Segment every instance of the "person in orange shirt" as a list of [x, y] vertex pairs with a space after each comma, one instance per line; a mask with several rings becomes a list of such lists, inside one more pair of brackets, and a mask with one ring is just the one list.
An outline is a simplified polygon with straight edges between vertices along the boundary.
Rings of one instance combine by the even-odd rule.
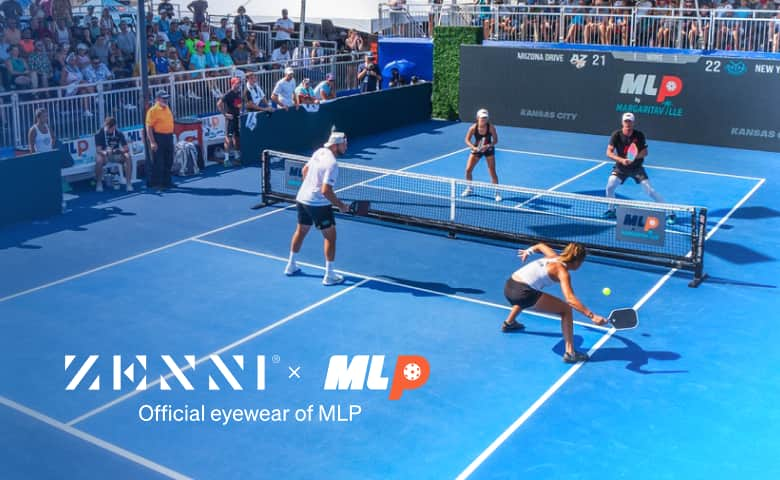
[[151, 151], [152, 163], [151, 168], [147, 169], [147, 180], [149, 188], [165, 189], [173, 186], [171, 179], [171, 170], [173, 162], [174, 148], [173, 136], [174, 130], [174, 121], [172, 112], [168, 105], [169, 94], [161, 88], [156, 95], [156, 102], [146, 113], [146, 134]]

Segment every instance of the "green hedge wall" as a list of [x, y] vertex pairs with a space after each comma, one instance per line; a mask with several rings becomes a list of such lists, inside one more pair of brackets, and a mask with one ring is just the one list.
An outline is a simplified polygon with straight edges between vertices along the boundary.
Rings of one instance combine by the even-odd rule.
[[433, 72], [432, 116], [436, 118], [454, 120], [458, 118], [460, 53], [460, 44], [482, 44], [483, 30], [479, 27], [438, 27], [434, 29]]

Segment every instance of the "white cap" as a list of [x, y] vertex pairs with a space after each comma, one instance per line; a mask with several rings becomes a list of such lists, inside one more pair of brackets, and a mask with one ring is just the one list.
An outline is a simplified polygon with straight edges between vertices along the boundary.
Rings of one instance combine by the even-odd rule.
[[295, 72], [293, 68], [291, 67], [287, 67], [286, 69], [285, 67], [284, 73], [285, 75], [294, 74]]
[[635, 117], [633, 113], [629, 112], [625, 112], [622, 117], [622, 121], [629, 121], [633, 122], [635, 121]]
[[345, 133], [333, 131], [330, 135], [329, 139], [324, 145], [324, 147], [329, 147], [335, 145], [346, 143], [347, 139]]
[[487, 109], [479, 109], [477, 113], [477, 118], [489, 118], [489, 113]]

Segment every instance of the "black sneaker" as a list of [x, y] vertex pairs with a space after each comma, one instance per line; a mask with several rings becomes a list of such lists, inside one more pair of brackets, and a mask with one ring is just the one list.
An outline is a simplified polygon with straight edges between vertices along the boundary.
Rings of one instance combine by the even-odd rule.
[[516, 322], [509, 323], [505, 322], [503, 323], [501, 328], [503, 332], [512, 332], [521, 331], [525, 329], [525, 328], [524, 324], [514, 321]]
[[671, 226], [676, 224], [676, 215], [674, 214], [670, 214], [672, 215], [667, 216], [666, 221], [667, 226]]
[[575, 351], [573, 354], [565, 353], [563, 357], [563, 362], [572, 364], [580, 362], [585, 362], [589, 360], [589, 356], [585, 353]]

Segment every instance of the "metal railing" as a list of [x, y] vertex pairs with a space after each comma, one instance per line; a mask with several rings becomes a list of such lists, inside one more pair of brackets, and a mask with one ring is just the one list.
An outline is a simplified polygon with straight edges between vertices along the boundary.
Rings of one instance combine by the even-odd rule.
[[[94, 134], [100, 128], [105, 117], [110, 115], [115, 117], [119, 126], [125, 128], [140, 125], [142, 104], [139, 78], [112, 80], [94, 84], [81, 84], [74, 95], [66, 95], [65, 88], [57, 87], [4, 94], [0, 95], [0, 147], [10, 147], [27, 148], [27, 131], [34, 122], [35, 111], [41, 107], [49, 112], [51, 126], [58, 140], [67, 141]], [[276, 83], [283, 75], [281, 69], [273, 69], [271, 62], [150, 76], [150, 95], [152, 99], [160, 88], [171, 93], [170, 106], [176, 118], [199, 117], [217, 114], [216, 100], [229, 90], [230, 79], [234, 76], [243, 77], [247, 72], [252, 71], [269, 99]], [[295, 71], [296, 82], [309, 77], [313, 86], [324, 79], [328, 73], [334, 73], [337, 91], [357, 88], [357, 67], [364, 62], [365, 53], [350, 56], [336, 55], [313, 58], [311, 63], [291, 62], [281, 67], [291, 66]]]
[[498, 4], [475, 5], [471, 2], [435, 4], [409, 2], [402, 8], [392, 7], [384, 3], [379, 5], [378, 32], [384, 36], [415, 37], [431, 37], [435, 26], [443, 25], [483, 27], [485, 39], [515, 41], [552, 42], [669, 48], [780, 52], [780, 10], [715, 10], [676, 8], [665, 8], [551, 5], [537, 6], [514, 6]]

